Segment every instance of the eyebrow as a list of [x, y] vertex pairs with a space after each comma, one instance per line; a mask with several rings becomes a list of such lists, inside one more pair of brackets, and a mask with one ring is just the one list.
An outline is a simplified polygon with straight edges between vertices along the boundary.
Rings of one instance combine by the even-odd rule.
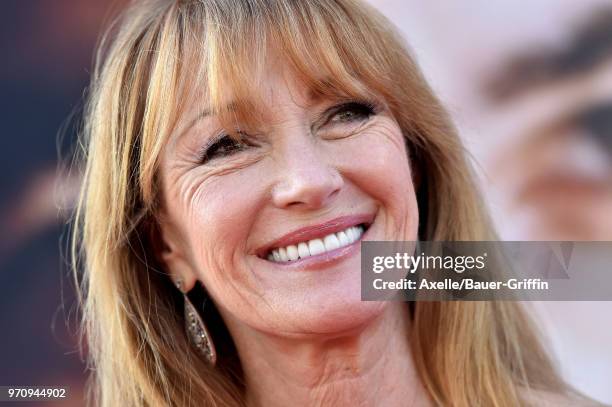
[[[188, 121], [187, 125], [183, 127], [177, 137], [177, 140], [182, 138], [197, 122], [206, 117], [212, 115], [211, 109], [207, 108], [200, 111], [189, 121]], [[224, 109], [230, 111], [235, 110], [236, 102], [232, 101], [226, 105]]]
[[177, 137], [179, 140], [183, 136], [201, 119], [211, 115], [211, 111], [208, 109], [206, 109], [201, 111], [189, 121], [187, 125], [181, 130]]
[[[212, 115], [212, 111], [209, 109], [203, 109], [194, 116], [180, 132], [177, 137], [177, 140], [181, 138], [200, 120], [208, 116]], [[314, 89], [308, 89], [307, 92], [306, 97], [309, 103], [316, 104], [320, 102], [325, 99], [325, 95], [315, 91]], [[236, 101], [231, 101], [221, 110], [231, 111], [235, 111], [237, 105]], [[324, 79], [323, 82], [327, 83], [330, 80]]]

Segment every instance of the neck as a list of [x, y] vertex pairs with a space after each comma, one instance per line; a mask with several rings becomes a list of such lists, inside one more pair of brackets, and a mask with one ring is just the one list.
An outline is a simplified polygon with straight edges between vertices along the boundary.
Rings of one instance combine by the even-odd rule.
[[308, 406], [331, 405], [395, 405], [424, 406], [429, 405], [425, 391], [421, 385], [414, 367], [408, 340], [410, 321], [406, 304], [399, 302], [388, 303], [384, 311], [366, 326], [352, 332], [334, 336], [299, 339], [276, 336], [246, 328], [226, 319], [239, 353], [246, 381], [248, 406], [282, 406], [291, 405]]

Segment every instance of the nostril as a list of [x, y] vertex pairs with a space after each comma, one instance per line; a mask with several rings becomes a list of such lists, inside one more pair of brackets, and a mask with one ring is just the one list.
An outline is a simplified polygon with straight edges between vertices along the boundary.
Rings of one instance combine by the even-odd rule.
[[300, 207], [316, 209], [327, 205], [341, 192], [344, 181], [340, 173], [332, 166], [323, 165], [315, 158], [311, 157], [310, 159], [301, 158], [294, 162], [290, 168], [285, 168], [280, 181], [273, 190], [273, 200], [275, 205], [280, 208], [296, 208]]

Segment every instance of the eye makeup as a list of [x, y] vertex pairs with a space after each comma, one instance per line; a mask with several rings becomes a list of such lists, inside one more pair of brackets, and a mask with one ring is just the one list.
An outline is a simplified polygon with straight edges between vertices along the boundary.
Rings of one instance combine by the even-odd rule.
[[222, 132], [208, 141], [200, 150], [198, 157], [199, 164], [205, 164], [215, 159], [228, 156], [244, 150], [251, 145], [246, 140], [247, 138], [245, 134], [241, 132], [231, 135], [225, 132]]
[[[365, 101], [347, 101], [335, 105], [325, 110], [315, 122], [311, 129], [315, 130], [327, 127], [338, 127], [352, 125], [359, 123], [365, 122], [378, 112], [377, 106], [373, 103]], [[251, 139], [249, 135], [244, 132], [240, 131], [232, 133], [224, 131], [209, 140], [200, 150], [198, 154], [198, 162], [203, 165], [215, 160], [234, 155], [256, 145]]]
[[324, 124], [338, 124], [350, 122], [361, 121], [369, 119], [372, 115], [376, 114], [376, 109], [375, 105], [369, 102], [353, 101], [334, 106], [329, 109], [325, 112], [324, 117], [326, 118]]

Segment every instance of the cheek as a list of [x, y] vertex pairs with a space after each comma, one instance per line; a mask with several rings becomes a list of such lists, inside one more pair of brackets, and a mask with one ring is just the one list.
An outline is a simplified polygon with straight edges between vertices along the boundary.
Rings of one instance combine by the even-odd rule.
[[401, 233], [400, 237], [410, 240], [416, 239], [416, 231], [418, 227], [418, 209], [412, 175], [404, 138], [398, 126], [389, 124], [378, 126], [353, 139], [348, 139], [344, 141], [342, 154], [336, 154], [344, 158], [340, 165], [347, 177], [360, 188], [359, 189], [378, 202], [386, 213], [388, 226], [391, 233]]
[[200, 278], [212, 295], [227, 292], [228, 285], [240, 285], [253, 286], [253, 284], [243, 284], [240, 282], [253, 277], [249, 274], [242, 272], [244, 257], [245, 243], [259, 209], [257, 196], [261, 196], [260, 187], [262, 183], [257, 181], [257, 174], [251, 174], [249, 170], [245, 170], [224, 176], [201, 185], [188, 202], [189, 216], [186, 220], [194, 265]]
[[409, 163], [403, 142], [397, 142], [396, 138], [403, 137], [400, 135], [376, 134], [371, 134], [368, 138], [364, 140], [363, 146], [364, 152], [367, 151], [369, 159], [364, 161], [364, 167], [363, 172], [368, 181], [369, 185], [376, 189], [378, 193], [388, 198], [398, 198], [407, 194], [413, 191], [412, 177]]

